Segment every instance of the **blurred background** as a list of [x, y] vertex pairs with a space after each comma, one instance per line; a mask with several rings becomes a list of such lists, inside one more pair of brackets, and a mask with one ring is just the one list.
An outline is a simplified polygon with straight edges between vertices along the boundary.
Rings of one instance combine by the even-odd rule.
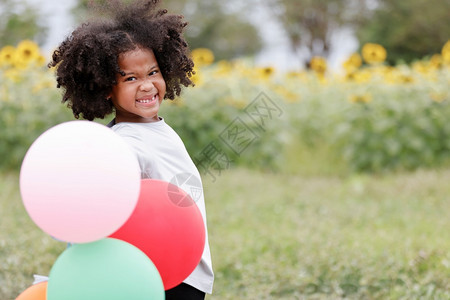
[[[222, 4], [217, 1], [191, 0], [164, 0], [162, 6], [169, 8], [170, 12], [183, 14], [190, 24], [187, 30], [186, 36], [192, 48], [205, 47], [211, 49], [218, 59], [232, 59], [240, 57], [254, 57], [257, 62], [274, 64], [285, 69], [301, 68], [314, 56], [322, 56], [330, 60], [335, 68], [350, 54], [367, 42], [376, 42], [382, 44], [389, 52], [388, 62], [392, 64], [401, 61], [408, 62], [438, 53], [448, 38], [448, 1], [434, 0], [430, 1], [412, 0], [400, 5], [397, 1], [381, 0], [313, 1], [267, 0], [231, 1]], [[46, 0], [3, 0], [0, 7], [2, 15], [1, 32], [1, 45], [16, 44], [23, 39], [31, 39], [38, 43], [46, 53], [52, 50], [77, 24], [88, 16], [88, 1], [69, 0], [57, 2]], [[100, 4], [107, 1], [94, 1]]]
[[[450, 0], [253, 0], [241, 1], [163, 0], [160, 6], [184, 15], [189, 24], [185, 32], [195, 64], [195, 87], [185, 89], [180, 97], [163, 105], [161, 114], [179, 134], [202, 173], [206, 191], [210, 232], [217, 282], [213, 299], [450, 299], [450, 241], [448, 237], [449, 220], [450, 104]], [[60, 103], [61, 91], [56, 88], [54, 71], [46, 67], [52, 51], [81, 22], [93, 17], [89, 2], [110, 3], [105, 0], [69, 0], [63, 1], [25, 0], [0, 0], [0, 192], [0, 299], [12, 299], [29, 284], [33, 273], [47, 273], [64, 246], [39, 231], [28, 218], [20, 200], [18, 178], [21, 162], [32, 142], [48, 128], [74, 118], [69, 109]], [[240, 141], [231, 138], [230, 127], [242, 130]], [[110, 118], [98, 122], [107, 124]]]
[[[442, 165], [448, 158], [449, 144], [444, 137], [450, 133], [445, 121], [447, 109], [450, 24], [448, 20], [450, 1], [432, 0], [412, 0], [406, 3], [391, 0], [305, 1], [277, 0], [257, 0], [241, 1], [165, 0], [160, 7], [167, 7], [171, 12], [183, 14], [189, 23], [186, 34], [197, 67], [196, 88], [187, 90], [182, 98], [167, 107], [166, 116], [174, 115], [206, 106], [212, 108], [202, 117], [195, 117], [196, 121], [186, 121], [192, 117], [185, 113], [186, 118], [175, 117], [173, 125], [187, 141], [187, 146], [193, 155], [200, 152], [211, 141], [262, 92], [278, 105], [284, 114], [280, 119], [266, 124], [246, 156], [233, 157], [237, 164], [258, 165], [270, 169], [301, 169], [294, 163], [342, 161], [342, 168], [351, 170], [412, 169], [422, 166]], [[2, 80], [2, 129], [0, 135], [8, 146], [1, 146], [0, 153], [4, 158], [1, 164], [17, 168], [27, 147], [38, 133], [68, 117], [68, 110], [56, 105], [60, 93], [55, 87], [52, 71], [45, 68], [52, 51], [81, 22], [97, 17], [89, 7], [90, 1], [69, 0], [64, 2], [3, 0], [0, 7], [0, 60]], [[22, 126], [27, 134], [12, 134], [10, 128], [18, 119], [16, 110], [21, 110]], [[322, 159], [311, 160], [309, 156], [327, 151]], [[315, 165], [302, 169], [312, 171], [329, 167]], [[30, 90], [37, 101], [27, 101]], [[47, 117], [36, 116], [40, 108]], [[333, 173], [337, 169], [334, 163], [328, 171]], [[98, 4], [108, 3], [98, 0]]]

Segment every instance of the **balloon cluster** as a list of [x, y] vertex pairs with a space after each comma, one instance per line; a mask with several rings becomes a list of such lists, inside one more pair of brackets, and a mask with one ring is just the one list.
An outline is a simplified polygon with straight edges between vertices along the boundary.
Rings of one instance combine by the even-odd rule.
[[[140, 168], [136, 157], [122, 138], [105, 126], [90, 121], [71, 121], [52, 127], [35, 140], [29, 149], [23, 161], [20, 173], [20, 191], [25, 208], [31, 218], [39, 228], [56, 239], [75, 244], [66, 249], [57, 259], [51, 269], [48, 282], [33, 285], [20, 294], [16, 300], [126, 299], [133, 300], [164, 299], [165, 291], [181, 283], [195, 268], [201, 259], [205, 242], [205, 229], [200, 211], [190, 197], [180, 188], [164, 181], [149, 179], [140, 180]], [[178, 206], [170, 198], [174, 192], [182, 198], [190, 199], [191, 205]]]

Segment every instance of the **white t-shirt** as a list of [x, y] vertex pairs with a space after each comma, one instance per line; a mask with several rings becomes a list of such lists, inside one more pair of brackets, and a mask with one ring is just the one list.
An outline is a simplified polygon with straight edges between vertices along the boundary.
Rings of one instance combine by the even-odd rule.
[[213, 285], [214, 276], [213, 272], [207, 231], [206, 214], [203, 189], [199, 172], [188, 153], [181, 139], [175, 131], [161, 118], [160, 121], [148, 123], [139, 123], [123, 122], [115, 124], [112, 122], [108, 125], [119, 135], [123, 137], [132, 148], [136, 154], [140, 165], [142, 179], [148, 178], [157, 179], [172, 183], [181, 182], [185, 182], [186, 186], [179, 186], [189, 194], [196, 203], [203, 217], [206, 235], [205, 246], [200, 263], [184, 282], [206, 293], [211, 294]]

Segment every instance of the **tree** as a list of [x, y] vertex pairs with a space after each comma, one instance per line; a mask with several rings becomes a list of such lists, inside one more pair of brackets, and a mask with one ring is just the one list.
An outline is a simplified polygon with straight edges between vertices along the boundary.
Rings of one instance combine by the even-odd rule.
[[336, 31], [346, 27], [352, 27], [362, 23], [369, 13], [367, 0], [304, 0], [300, 1], [296, 0], [270, 0], [270, 7], [274, 14], [283, 26], [289, 38], [293, 50], [305, 57], [306, 62], [310, 61], [311, 57], [316, 56], [328, 57], [332, 50], [332, 38]]
[[409, 62], [440, 52], [441, 48], [450, 37], [450, 0], [410, 0], [406, 1], [390, 0], [379, 0], [379, 6], [375, 10], [372, 18], [368, 20], [364, 26], [358, 32], [358, 36], [361, 43], [371, 42], [381, 44], [386, 48], [388, 55], [387, 59], [389, 63], [394, 64], [400, 61]]
[[40, 44], [44, 43], [47, 27], [39, 23], [39, 19], [40, 15], [38, 10], [34, 7], [32, 7], [22, 1], [14, 0], [2, 0], [0, 3], [0, 46], [11, 45], [15, 45], [20, 41], [26, 39], [30, 39], [35, 41]]
[[[169, 13], [182, 14], [189, 24], [186, 29], [185, 36], [191, 49], [198, 48], [208, 48], [214, 52], [216, 60], [225, 59], [231, 59], [243, 56], [250, 56], [256, 54], [262, 47], [262, 42], [255, 27], [251, 23], [246, 20], [244, 15], [238, 11], [230, 8], [230, 1], [188, 0], [164, 0], [159, 7], [168, 9]], [[89, 4], [92, 0], [80, 0], [79, 5], [76, 7], [75, 14], [84, 18], [89, 10], [88, 9]], [[97, 3], [107, 3], [109, 0], [93, 0]]]

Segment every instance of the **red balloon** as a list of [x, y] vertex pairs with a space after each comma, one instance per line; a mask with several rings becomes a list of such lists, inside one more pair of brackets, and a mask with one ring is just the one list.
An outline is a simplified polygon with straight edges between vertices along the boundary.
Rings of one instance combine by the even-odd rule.
[[17, 300], [46, 300], [46, 294], [48, 281], [44, 281], [33, 285], [29, 287], [19, 295], [16, 299]]
[[200, 261], [205, 246], [205, 229], [203, 219], [199, 209], [190, 196], [180, 188], [168, 182], [152, 179], [142, 179], [140, 194], [136, 208], [126, 223], [114, 233], [110, 237], [125, 241], [137, 247], [149, 257], [160, 273], [165, 290], [171, 289], [179, 284], [191, 274]]

